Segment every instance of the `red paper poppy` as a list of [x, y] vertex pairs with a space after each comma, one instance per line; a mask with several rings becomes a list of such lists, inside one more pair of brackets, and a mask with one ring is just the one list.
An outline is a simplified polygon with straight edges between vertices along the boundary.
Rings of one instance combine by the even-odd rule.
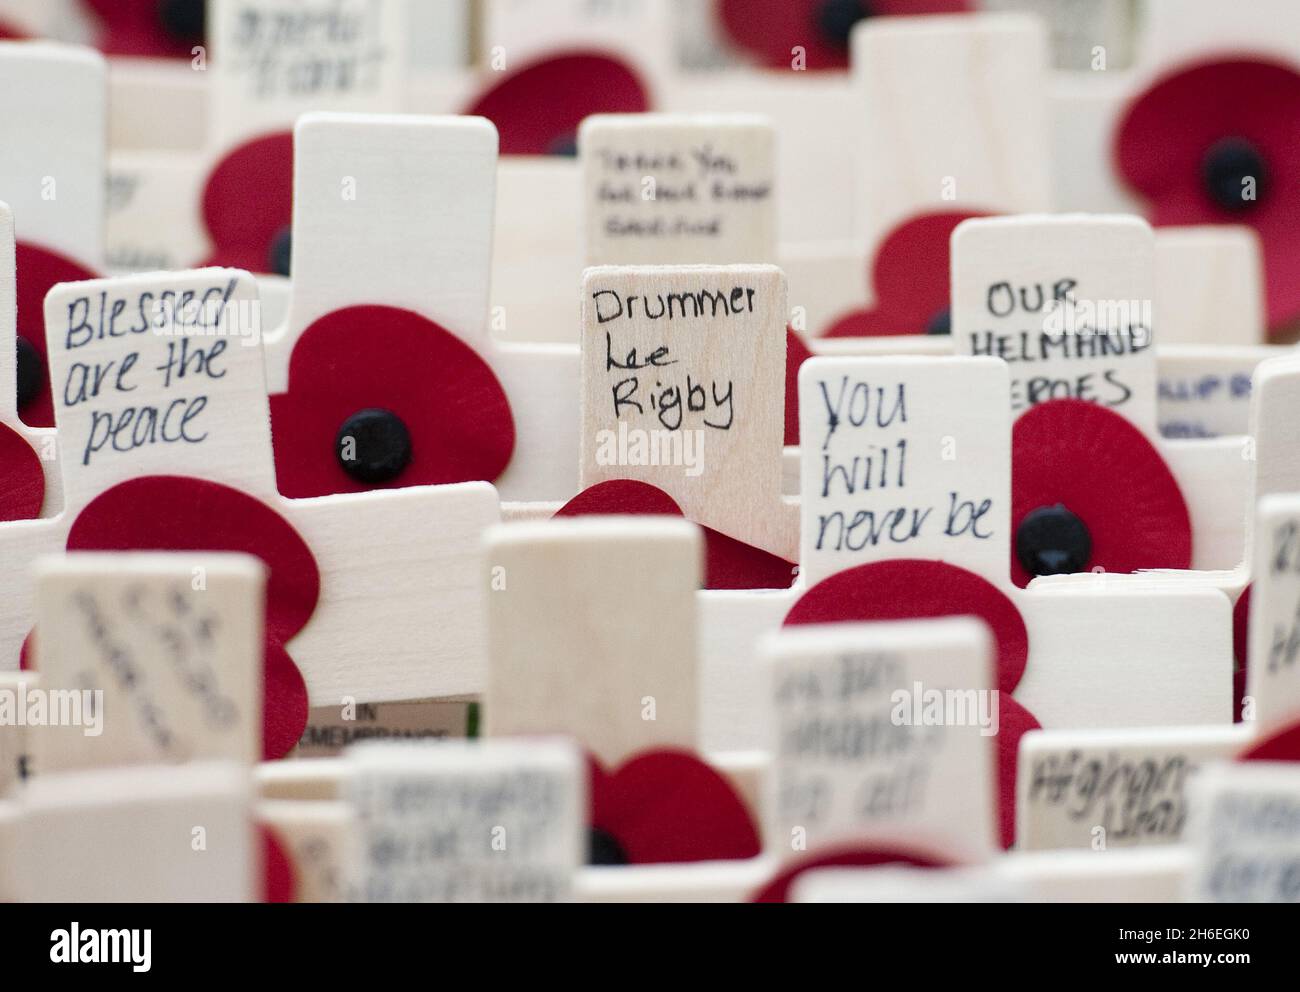
[[798, 334], [787, 327], [787, 349], [786, 360], [784, 445], [789, 446], [799, 446], [799, 406], [798, 383], [799, 369], [804, 362], [813, 356]]
[[950, 860], [924, 852], [882, 847], [843, 847], [808, 857], [784, 869], [750, 900], [756, 903], [787, 903], [795, 881], [806, 873], [827, 868], [866, 868], [894, 865], [922, 868], [938, 868], [955, 867]]
[[488, 118], [496, 125], [500, 138], [500, 154], [508, 155], [576, 154], [576, 138], [579, 126], [588, 115], [612, 113], [642, 113], [651, 109], [647, 89], [635, 71], [623, 62], [600, 53], [576, 51], [536, 61], [512, 72], [482, 95], [464, 113]]
[[1300, 76], [1289, 66], [1260, 58], [1202, 62], [1174, 71], [1157, 80], [1129, 107], [1117, 131], [1115, 154], [1119, 173], [1149, 204], [1151, 220], [1157, 225], [1248, 224], [1258, 232], [1263, 248], [1270, 325], [1277, 327], [1300, 317], [1300, 199], [1293, 194], [1300, 177]]
[[234, 149], [217, 164], [206, 182], [202, 205], [204, 221], [213, 246], [207, 265], [244, 269], [251, 272], [289, 275], [289, 251], [292, 216], [293, 169], [293, 137], [291, 132], [280, 132], [255, 138]]
[[852, 29], [856, 23], [871, 16], [965, 13], [971, 8], [968, 0], [717, 0], [720, 22], [730, 39], [766, 67], [788, 69], [792, 67], [795, 47], [802, 48], [806, 54], [806, 68], [810, 70], [843, 69], [849, 65], [849, 43]]
[[145, 57], [191, 57], [194, 46], [204, 44], [206, 0], [84, 0], [103, 23], [99, 46], [106, 54]]
[[39, 456], [24, 437], [5, 424], [0, 423], [0, 495], [0, 522], [39, 518], [45, 496], [45, 475]]
[[[496, 376], [480, 356], [453, 334], [417, 313], [385, 306], [356, 306], [331, 313], [312, 324], [295, 344], [290, 362], [288, 392], [270, 398], [276, 468], [280, 491], [291, 499], [386, 488], [496, 480], [506, 468], [514, 451], [515, 427], [508, 400]], [[396, 418], [399, 437], [379, 436], [370, 442], [368, 451], [353, 451], [348, 462], [339, 445], [359, 411]]]
[[761, 848], [758, 830], [744, 803], [726, 779], [694, 755], [683, 751], [664, 749], [638, 754], [611, 774], [589, 755], [590, 789], [589, 821], [593, 830], [593, 861], [606, 864], [647, 864], [746, 859], [758, 856]]
[[16, 244], [16, 304], [18, 327], [18, 375], [19, 379], [18, 412], [23, 422], [32, 427], [55, 427], [51, 387], [49, 379], [44, 309], [45, 298], [52, 287], [60, 283], [77, 282], [97, 278], [96, 274], [59, 253], [20, 241]]
[[871, 281], [876, 297], [875, 309], [854, 311], [838, 319], [826, 333], [826, 337], [865, 337], [949, 333], [950, 294], [950, 247], [952, 232], [963, 221], [988, 215], [982, 213], [953, 211], [918, 215], [896, 226], [881, 242], [874, 258]]
[[[788, 588], [793, 582], [797, 567], [792, 563], [702, 525], [705, 542], [705, 589], [771, 589]], [[598, 515], [667, 516], [684, 517], [684, 513], [673, 498], [653, 485], [633, 480], [611, 480], [588, 488], [555, 513], [556, 518]]]
[[1019, 740], [1026, 731], [1041, 728], [1037, 719], [1011, 696], [1023, 676], [1028, 656], [1028, 634], [1021, 615], [1012, 601], [991, 583], [969, 571], [943, 562], [905, 559], [866, 564], [838, 572], [815, 585], [798, 600], [785, 619], [784, 625], [924, 619], [969, 615], [985, 620], [994, 636], [997, 648], [997, 678], [999, 694], [999, 727], [997, 735], [997, 771], [1001, 834], [1004, 846], [1009, 847], [1015, 838], [1015, 787]]
[[1291, 762], [1300, 761], [1300, 722], [1295, 722], [1284, 726], [1254, 741], [1239, 755], [1238, 760], [1249, 761], [1268, 761]]
[[186, 477], [152, 476], [125, 481], [101, 494], [79, 513], [68, 534], [68, 551], [189, 551], [240, 552], [259, 556], [269, 569], [266, 588], [263, 741], [264, 757], [269, 760], [283, 757], [297, 744], [307, 723], [308, 699], [304, 679], [284, 647], [306, 624], [316, 608], [320, 590], [320, 577], [312, 552], [292, 526], [267, 504], [238, 490], [214, 482]]
[[1251, 587], [1247, 586], [1234, 606], [1233, 615], [1233, 648], [1234, 652], [1233, 695], [1234, 722], [1239, 723], [1243, 721], [1242, 713], [1247, 682], [1249, 641], [1249, 617], [1251, 594]]
[[9, 21], [0, 20], [0, 40], [18, 41], [27, 40], [31, 37], [27, 31]]
[[1012, 577], [1017, 586], [1026, 587], [1035, 575], [1101, 570], [1118, 573], [1157, 568], [1188, 569], [1192, 561], [1192, 532], [1188, 510], [1177, 483], [1160, 454], [1143, 433], [1115, 412], [1085, 400], [1063, 399], [1042, 403], [1021, 414], [1013, 429]]
[[296, 869], [286, 847], [276, 831], [262, 823], [256, 828], [261, 847], [263, 873], [262, 882], [262, 902], [270, 904], [286, 904], [295, 902], [297, 890]]

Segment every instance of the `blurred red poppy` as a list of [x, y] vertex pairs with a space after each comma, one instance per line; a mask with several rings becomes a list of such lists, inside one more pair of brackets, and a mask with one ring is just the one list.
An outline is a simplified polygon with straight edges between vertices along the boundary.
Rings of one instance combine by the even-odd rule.
[[860, 21], [873, 16], [881, 16], [964, 13], [972, 9], [969, 0], [716, 0], [720, 22], [730, 40], [766, 67], [791, 69], [795, 57], [794, 48], [802, 48], [805, 54], [805, 67], [810, 70], [843, 69], [849, 65], [849, 43], [853, 27]]
[[240, 552], [257, 556], [267, 565], [263, 723], [263, 754], [267, 761], [283, 757], [297, 744], [307, 723], [308, 697], [304, 679], [284, 646], [305, 626], [315, 609], [320, 591], [320, 576], [313, 554], [295, 529], [267, 504], [238, 490], [213, 482], [188, 477], [152, 476], [126, 481], [102, 493], [80, 512], [70, 528], [66, 546], [69, 551], [197, 551]]
[[1275, 329], [1300, 317], [1300, 199], [1293, 194], [1300, 177], [1300, 75], [1287, 65], [1262, 59], [1208, 61], [1177, 69], [1156, 80], [1128, 108], [1116, 132], [1115, 154], [1118, 171], [1126, 182], [1148, 202], [1151, 221], [1157, 225], [1246, 224], [1256, 229], [1263, 247], [1269, 321]]
[[918, 215], [898, 225], [883, 239], [875, 255], [871, 279], [876, 301], [874, 309], [854, 311], [838, 319], [826, 333], [826, 337], [863, 337], [950, 333], [950, 243], [953, 230], [963, 221], [988, 215], [980, 213], [955, 211]]

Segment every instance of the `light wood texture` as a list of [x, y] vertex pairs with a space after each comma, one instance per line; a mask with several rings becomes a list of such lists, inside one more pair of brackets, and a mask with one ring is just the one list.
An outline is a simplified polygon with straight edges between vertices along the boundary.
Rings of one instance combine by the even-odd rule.
[[1242, 447], [1242, 455], [1253, 466], [1252, 487], [1245, 514], [1246, 532], [1245, 549], [1248, 567], [1253, 556], [1255, 515], [1254, 508], [1266, 495], [1300, 493], [1300, 460], [1294, 456], [1300, 448], [1300, 354], [1289, 354], [1264, 361], [1256, 367], [1252, 381], [1252, 399], [1250, 419], [1250, 437], [1254, 441]]
[[78, 553], [41, 560], [36, 567], [36, 666], [47, 692], [79, 696], [84, 723], [68, 725], [52, 723], [31, 732], [33, 760], [42, 774], [83, 769], [224, 759], [251, 764], [262, 755], [262, 643], [266, 569], [258, 559], [239, 555]]
[[488, 533], [488, 570], [481, 581], [488, 600], [490, 667], [484, 715], [488, 737], [567, 733], [611, 768], [639, 751], [655, 747], [696, 748], [698, 739], [698, 691], [696, 597], [702, 570], [701, 535], [694, 525], [674, 519], [604, 517], [501, 526]]
[[872, 18], [859, 24], [852, 37], [853, 77], [865, 123], [858, 164], [858, 232], [873, 246], [896, 224], [916, 214], [963, 207], [1006, 212], [1040, 211], [1050, 208], [1048, 133], [1046, 102], [1047, 40], [1042, 24], [1034, 18], [1011, 14], [980, 17]]
[[1146, 76], [1224, 53], [1248, 53], [1300, 63], [1300, 10], [1287, 0], [1255, 0], [1238, 8], [1209, 0], [1145, 0], [1138, 50], [1138, 67]]
[[528, 742], [479, 741], [426, 744], [372, 744], [359, 747], [346, 759], [353, 767], [345, 793], [356, 814], [362, 850], [357, 885], [360, 902], [561, 902], [570, 900], [573, 876], [584, 857], [586, 793], [580, 752], [570, 741]]
[[1183, 901], [1184, 882], [1190, 861], [1187, 851], [1180, 846], [1110, 851], [1103, 856], [1091, 851], [1047, 851], [1010, 854], [996, 864], [996, 874], [1021, 889], [1028, 901], [1045, 903], [1179, 903]]
[[817, 358], [804, 363], [799, 376], [802, 453], [802, 576], [809, 585], [851, 566], [899, 558], [941, 560], [971, 570], [999, 586], [1009, 586], [1010, 524], [1010, 414], [1006, 405], [1008, 374], [1005, 363], [991, 358]]
[[1150, 226], [1135, 217], [1068, 215], [980, 219], [963, 222], [952, 237], [953, 343], [959, 354], [983, 354], [1006, 359], [1012, 366], [1010, 405], [1017, 414], [1040, 402], [1064, 397], [1098, 402], [1124, 416], [1153, 438], [1156, 432], [1156, 382], [1153, 322], [1160, 319], [1155, 312], [1154, 239]]
[[1247, 692], [1255, 724], [1263, 733], [1300, 718], [1300, 496], [1275, 494], [1262, 499], [1258, 505], [1254, 541], [1254, 574], [1251, 588]]
[[879, 624], [838, 624], [787, 629], [765, 641], [763, 652], [771, 680], [773, 777], [767, 836], [772, 850], [793, 858], [837, 845], [898, 842], [962, 860], [990, 857], [995, 848], [994, 736], [998, 728], [997, 695], [992, 667], [992, 640], [985, 625], [970, 618]]
[[138, 767], [36, 777], [23, 791], [12, 830], [13, 843], [3, 853], [16, 900], [24, 902], [255, 902], [261, 861], [255, 842], [252, 786], [247, 770], [226, 762], [182, 766]]
[[1022, 888], [989, 867], [959, 868], [938, 870], [899, 866], [870, 868], [821, 869], [803, 873], [791, 887], [789, 902], [811, 904], [940, 903], [949, 904], [982, 903], [1006, 903], [1023, 901]]
[[1266, 343], [1267, 335], [1261, 245], [1253, 227], [1215, 226], [1162, 228], [1155, 232], [1155, 277], [1161, 344], [1199, 344], [1229, 346], [1258, 346]]
[[760, 857], [748, 860], [604, 867], [584, 867], [578, 873], [575, 885], [575, 898], [580, 902], [610, 904], [645, 903], [747, 903], [773, 876], [777, 865], [772, 859]]
[[583, 278], [583, 344], [581, 482], [583, 489], [609, 479], [633, 479], [656, 485], [674, 498], [691, 520], [792, 560], [797, 548], [797, 512], [781, 498], [781, 455], [783, 448], [783, 405], [773, 399], [784, 395], [786, 294], [783, 274], [772, 266], [589, 268]]
[[1098, 853], [1131, 848], [1179, 843], [1188, 812], [1187, 785], [1200, 768], [1210, 762], [1227, 759], [1246, 744], [1253, 730], [1248, 725], [1230, 725], [1110, 730], [1032, 730], [1021, 739], [1017, 783], [1017, 847], [1022, 850], [1079, 849]]
[[578, 137], [584, 180], [585, 261], [587, 265], [632, 265], [774, 263], [776, 259], [775, 129], [767, 118], [754, 115], [637, 115], [596, 115], [583, 121]]
[[1250, 458], [1249, 438], [1237, 436], [1208, 439], [1167, 441], [1160, 445], [1160, 452], [1178, 483], [1188, 508], [1193, 534], [1193, 569], [1200, 571], [1233, 570], [1242, 562], [1246, 552], [1247, 508], [1254, 475], [1254, 463]]
[[105, 60], [91, 49], [45, 42], [0, 42], [0, 117], [6, 136], [6, 153], [0, 161], [0, 198], [13, 209], [21, 239], [60, 253], [92, 268], [101, 265], [104, 235], [107, 124]]
[[1048, 728], [1107, 728], [1223, 724], [1231, 721], [1231, 601], [1209, 581], [1190, 581], [1178, 574], [1129, 576], [1084, 574], [1054, 577], [1057, 581], [1035, 580], [1028, 591], [1015, 595], [1029, 634], [1032, 653], [1015, 697]]

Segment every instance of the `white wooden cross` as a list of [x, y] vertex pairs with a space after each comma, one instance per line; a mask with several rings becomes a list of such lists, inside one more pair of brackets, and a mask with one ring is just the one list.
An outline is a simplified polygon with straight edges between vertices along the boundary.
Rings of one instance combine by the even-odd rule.
[[952, 333], [957, 354], [989, 355], [1006, 360], [1013, 368], [1009, 403], [1017, 413], [1051, 399], [1085, 399], [1120, 413], [1150, 436], [1156, 437], [1156, 385], [1154, 341], [1154, 236], [1148, 224], [1138, 218], [1067, 215], [994, 218], [965, 221], [953, 234]]
[[568, 734], [612, 769], [635, 753], [657, 746], [693, 750], [698, 747], [698, 702], [696, 594], [702, 573], [700, 530], [684, 520], [655, 518], [599, 517], [504, 525], [490, 532], [486, 589], [490, 643], [490, 665], [484, 717], [490, 737]]
[[991, 635], [981, 620], [953, 619], [871, 624], [835, 624], [787, 629], [770, 637], [762, 646], [774, 707], [769, 739], [773, 763], [767, 833], [772, 848], [789, 860], [841, 845], [915, 848], [919, 854], [979, 861], [990, 857], [997, 846], [994, 737], [999, 717]]
[[146, 766], [39, 776], [26, 785], [11, 809], [0, 814], [0, 833], [7, 836], [0, 859], [0, 887], [9, 886], [3, 895], [18, 902], [250, 902], [256, 899], [260, 861], [253, 822], [254, 793], [250, 770], [233, 762], [212, 762], [178, 766]]
[[[255, 288], [248, 274], [225, 269], [63, 285], [48, 297], [46, 315], [54, 378], [62, 399], [56, 416], [66, 455], [61, 461], [66, 508], [58, 519], [14, 523], [0, 528], [0, 541], [10, 562], [2, 581], [7, 608], [0, 620], [0, 654], [7, 668], [17, 667], [19, 647], [34, 621], [31, 564], [38, 556], [62, 550], [73, 522], [92, 500], [121, 482], [151, 475], [188, 475], [235, 488], [276, 510], [311, 548], [321, 577], [319, 598], [307, 624], [287, 647], [305, 678], [313, 705], [457, 696], [481, 690], [484, 676], [483, 604], [477, 576], [482, 531], [499, 517], [492, 487], [479, 483], [292, 502], [281, 499], [275, 489]], [[208, 306], [175, 308], [187, 316], [169, 321], [158, 303], [182, 303], [190, 295]]]
[[579, 750], [570, 742], [556, 741], [475, 741], [422, 744], [368, 744], [349, 752], [345, 796], [356, 812], [359, 846], [356, 885], [357, 900], [367, 902], [561, 902], [570, 900], [574, 875], [584, 856], [585, 775]]
[[581, 487], [615, 479], [632, 479], [656, 485], [675, 499], [689, 519], [791, 561], [797, 545], [797, 511], [781, 495], [786, 339], [785, 276], [773, 266], [668, 266], [590, 268], [583, 276], [583, 306]]
[[1300, 768], [1289, 762], [1262, 762], [1237, 765], [1225, 764], [1204, 771], [1192, 785], [1193, 814], [1188, 829], [1192, 857], [1184, 896], [1191, 901], [1235, 903], [1251, 902], [1300, 903], [1300, 890], [1295, 867], [1300, 851]]
[[587, 266], [621, 265], [770, 263], [776, 261], [775, 130], [767, 119], [754, 115], [638, 115], [596, 115], [585, 120], [577, 137], [583, 170], [583, 209]]
[[[290, 390], [289, 363], [295, 343], [316, 320], [332, 312], [354, 305], [378, 304], [408, 310], [435, 321], [476, 351], [491, 366], [510, 402], [516, 435], [514, 455], [497, 485], [505, 499], [563, 501], [579, 489], [573, 452], [578, 444], [578, 349], [495, 343], [490, 333], [488, 310], [498, 136], [490, 122], [477, 118], [305, 115], [296, 130], [294, 293], [287, 328], [267, 342], [268, 382], [273, 394]], [[359, 335], [355, 346], [361, 355], [369, 344]]]
[[76, 553], [44, 559], [36, 564], [36, 667], [48, 692], [72, 694], [86, 720], [99, 725], [53, 723], [30, 731], [32, 764], [37, 774], [129, 765], [231, 760], [251, 765], [262, 757], [262, 699], [261, 668], [266, 569], [260, 560], [243, 554], [155, 553]]

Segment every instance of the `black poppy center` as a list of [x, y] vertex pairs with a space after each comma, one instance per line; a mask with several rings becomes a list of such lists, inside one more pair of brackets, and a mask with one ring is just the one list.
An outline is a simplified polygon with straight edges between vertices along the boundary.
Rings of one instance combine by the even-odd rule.
[[276, 234], [271, 243], [268, 255], [268, 268], [271, 273], [287, 277], [291, 274], [292, 246], [292, 226], [285, 226]]
[[950, 308], [944, 308], [932, 316], [926, 327], [925, 334], [938, 336], [951, 334], [951, 313]]
[[547, 148], [547, 153], [551, 156], [572, 158], [578, 155], [577, 136], [572, 132], [568, 132], [552, 139]]
[[336, 439], [336, 453], [340, 466], [352, 478], [367, 484], [385, 483], [396, 479], [408, 465], [412, 454], [412, 443], [409, 431], [399, 416], [389, 410], [372, 408], [359, 411], [348, 418], [339, 429]]
[[200, 41], [204, 39], [206, 27], [206, 0], [158, 0], [158, 20], [164, 31], [173, 38], [181, 42]]
[[1081, 519], [1063, 505], [1039, 507], [1025, 516], [1017, 529], [1015, 546], [1018, 559], [1025, 570], [1034, 576], [1076, 573], [1086, 569], [1092, 550], [1091, 537], [1087, 527]]
[[588, 829], [588, 864], [602, 866], [627, 865], [629, 861], [627, 854], [617, 840], [610, 833], [594, 827]]
[[1247, 139], [1230, 137], [1219, 141], [1206, 152], [1202, 165], [1203, 180], [1207, 194], [1214, 203], [1224, 210], [1238, 212], [1251, 209], [1263, 196], [1269, 179], [1267, 163], [1257, 147]]
[[38, 398], [43, 390], [45, 380], [44, 365], [41, 355], [33, 344], [25, 336], [17, 335], [16, 368], [17, 379], [16, 394], [17, 404], [20, 410]]
[[825, 41], [834, 46], [848, 51], [852, 32], [856, 24], [872, 14], [868, 0], [823, 0], [817, 11], [817, 27]]

